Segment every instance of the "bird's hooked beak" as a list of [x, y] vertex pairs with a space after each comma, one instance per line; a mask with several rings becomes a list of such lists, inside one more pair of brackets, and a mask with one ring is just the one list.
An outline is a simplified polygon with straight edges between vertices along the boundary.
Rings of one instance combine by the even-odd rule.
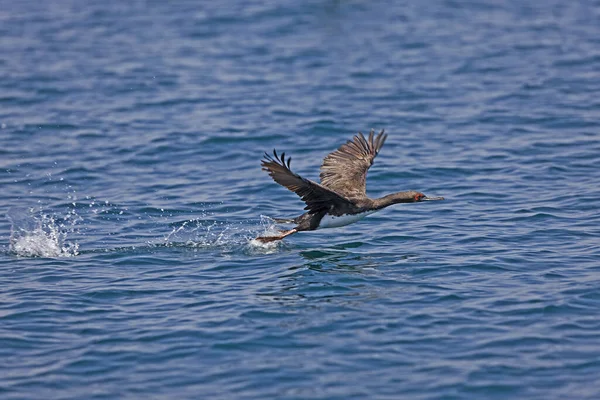
[[426, 196], [422, 198], [421, 201], [429, 201], [440, 200], [444, 200], [444, 197], [430, 197]]

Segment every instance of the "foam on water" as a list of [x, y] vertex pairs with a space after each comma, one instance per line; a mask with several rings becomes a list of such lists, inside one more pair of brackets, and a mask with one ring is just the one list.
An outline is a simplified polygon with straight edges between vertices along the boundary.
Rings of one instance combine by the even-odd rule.
[[69, 257], [78, 255], [79, 244], [75, 242], [71, 242], [67, 241], [68, 235], [75, 231], [77, 224], [81, 219], [74, 210], [70, 210], [62, 217], [46, 214], [33, 208], [26, 210], [10, 210], [7, 216], [11, 222], [11, 229], [9, 251], [17, 256], [26, 257]]

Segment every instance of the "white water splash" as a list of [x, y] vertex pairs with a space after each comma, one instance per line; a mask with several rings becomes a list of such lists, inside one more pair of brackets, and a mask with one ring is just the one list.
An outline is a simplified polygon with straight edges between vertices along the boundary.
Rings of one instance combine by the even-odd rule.
[[11, 226], [10, 245], [9, 250], [15, 255], [23, 257], [69, 257], [78, 255], [79, 244], [75, 242], [72, 243], [67, 241], [68, 234], [75, 231], [75, 226], [81, 219], [74, 210], [70, 210], [64, 217], [60, 217], [45, 214], [41, 212], [37, 212], [33, 209], [27, 210], [11, 210], [7, 216], [11, 222]]
[[[283, 242], [282, 241], [264, 242], [259, 241], [254, 238], [248, 242], [248, 246], [250, 247], [253, 252], [269, 254], [274, 253], [277, 249]], [[256, 236], [276, 236], [280, 234], [279, 230], [276, 229], [276, 225], [273, 220], [269, 217], [261, 215], [260, 223], [262, 227], [262, 231]]]
[[278, 234], [272, 219], [262, 215], [258, 227], [254, 224], [249, 225], [247, 220], [238, 223], [214, 221], [209, 221], [198, 219], [194, 219], [182, 222], [172, 229], [172, 230], [164, 239], [167, 246], [182, 246], [197, 248], [217, 248], [225, 250], [232, 250], [241, 248], [251, 252], [271, 252], [278, 248], [278, 242], [267, 243], [263, 243], [254, 239], [258, 236], [266, 236]]

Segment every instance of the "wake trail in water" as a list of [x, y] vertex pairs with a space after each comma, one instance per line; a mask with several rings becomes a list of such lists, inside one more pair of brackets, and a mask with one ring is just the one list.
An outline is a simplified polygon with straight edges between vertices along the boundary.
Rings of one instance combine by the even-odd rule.
[[80, 226], [84, 220], [75, 209], [70, 209], [63, 215], [52, 214], [31, 208], [29, 209], [12, 209], [6, 214], [11, 223], [9, 253], [21, 257], [71, 257], [91, 253], [141, 251], [165, 247], [217, 250], [224, 252], [245, 252], [253, 254], [263, 254], [275, 252], [281, 244], [276, 242], [272, 243], [264, 243], [254, 240], [257, 236], [278, 234], [274, 221], [269, 217], [261, 216], [259, 221], [251, 220], [235, 222], [201, 218], [170, 223], [171, 231], [164, 236], [139, 245], [119, 246], [110, 248], [80, 249], [80, 244], [71, 236], [78, 233], [81, 238], [91, 235], [81, 236]]

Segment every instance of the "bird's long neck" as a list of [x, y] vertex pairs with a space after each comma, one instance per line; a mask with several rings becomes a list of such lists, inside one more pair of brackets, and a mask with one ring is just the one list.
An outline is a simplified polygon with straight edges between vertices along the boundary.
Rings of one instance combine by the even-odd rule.
[[410, 191], [402, 192], [393, 193], [377, 199], [373, 199], [373, 208], [377, 209], [381, 209], [389, 206], [394, 204], [403, 203], [408, 203], [415, 202], [414, 192]]

